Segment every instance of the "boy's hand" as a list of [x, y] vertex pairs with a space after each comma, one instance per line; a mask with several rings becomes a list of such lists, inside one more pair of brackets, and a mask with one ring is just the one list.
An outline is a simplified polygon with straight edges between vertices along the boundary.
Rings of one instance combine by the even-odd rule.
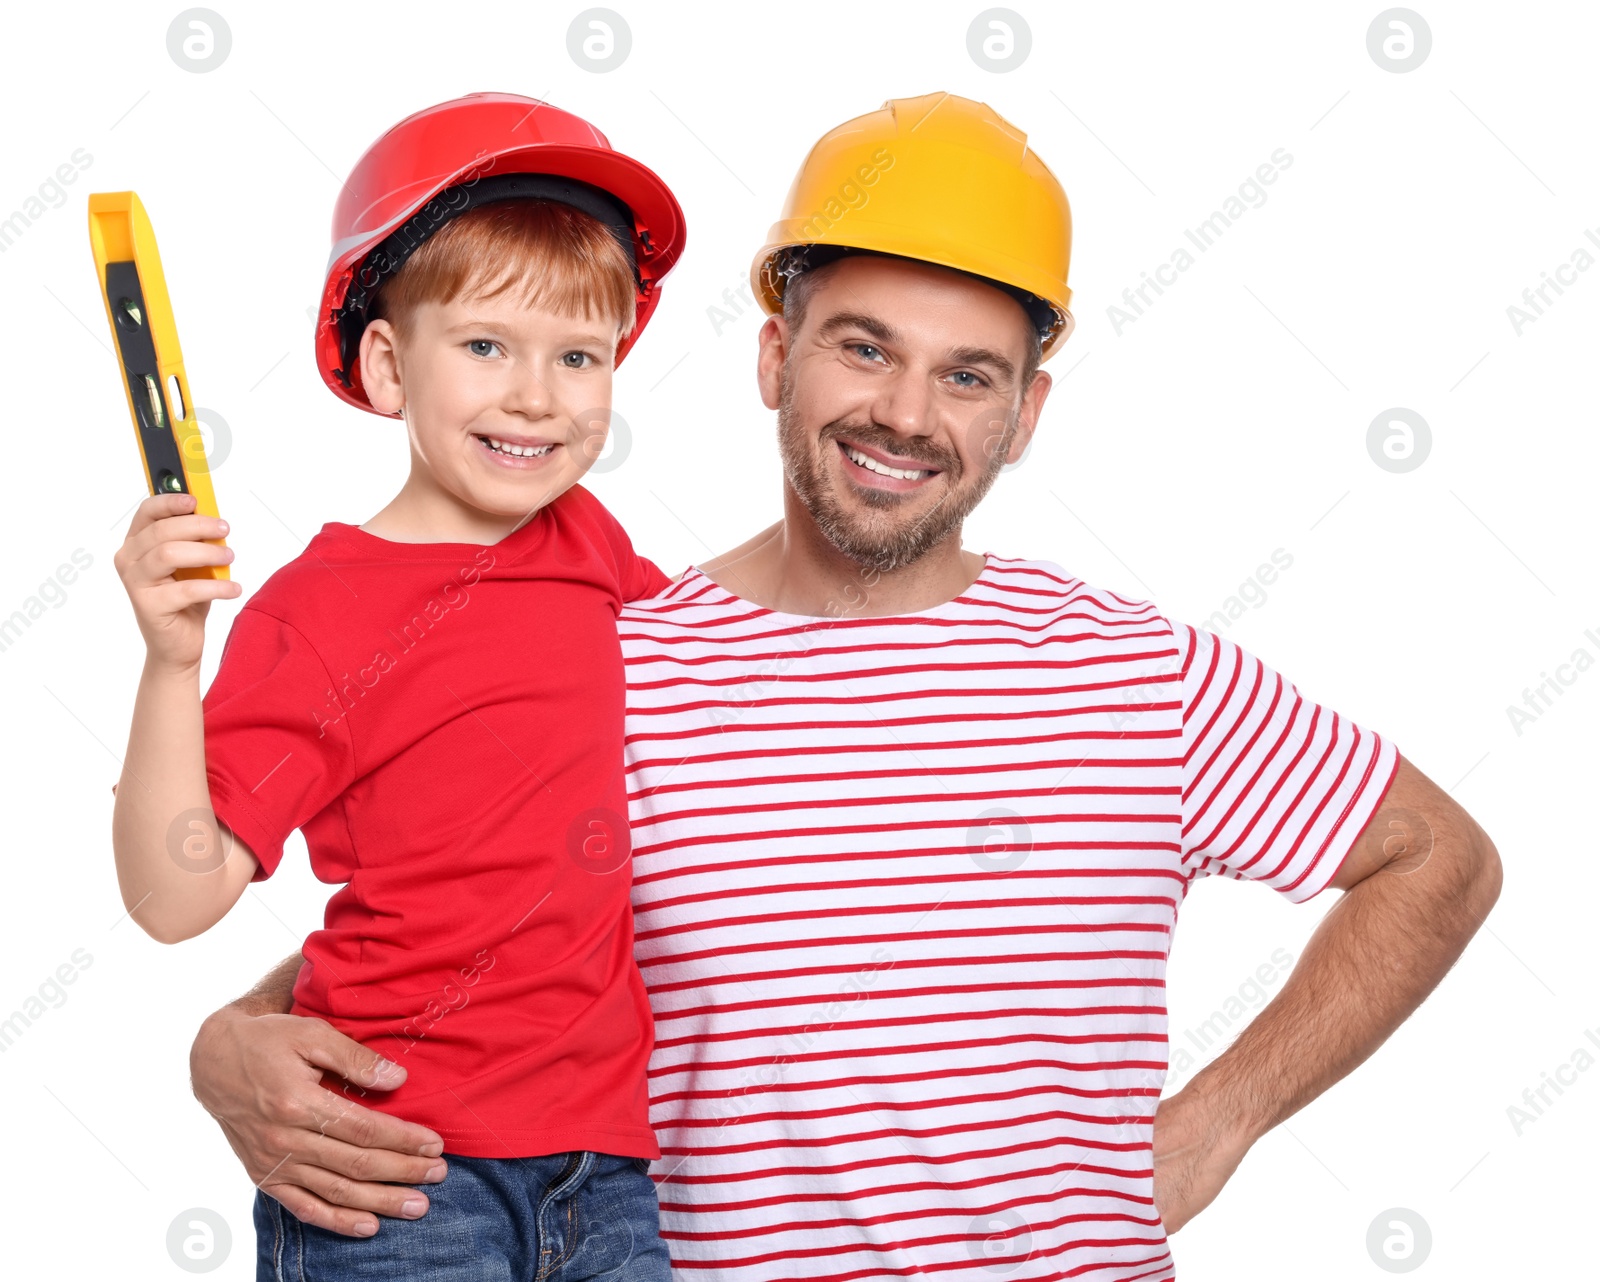
[[196, 499], [191, 494], [168, 494], [149, 497], [138, 507], [125, 540], [113, 561], [129, 595], [150, 661], [176, 669], [198, 667], [202, 655], [205, 619], [211, 600], [239, 597], [243, 589], [234, 581], [203, 578], [179, 580], [173, 577], [174, 569], [227, 564], [235, 558], [232, 550], [202, 541], [224, 537], [229, 527], [223, 519], [195, 514]]

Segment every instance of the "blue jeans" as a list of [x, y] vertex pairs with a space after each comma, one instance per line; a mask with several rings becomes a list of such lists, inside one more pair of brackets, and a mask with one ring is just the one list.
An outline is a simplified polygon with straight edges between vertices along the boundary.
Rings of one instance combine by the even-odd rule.
[[477, 1158], [446, 1154], [447, 1176], [438, 1184], [417, 1186], [430, 1198], [430, 1209], [417, 1221], [381, 1217], [378, 1234], [368, 1239], [351, 1238], [300, 1222], [275, 1199], [258, 1190], [254, 1206], [259, 1282], [342, 1282], [346, 1279], [425, 1279], [430, 1282], [570, 1282], [604, 1278], [611, 1282], [670, 1282], [670, 1260], [659, 1234], [657, 1195], [647, 1160], [582, 1151], [516, 1159]]

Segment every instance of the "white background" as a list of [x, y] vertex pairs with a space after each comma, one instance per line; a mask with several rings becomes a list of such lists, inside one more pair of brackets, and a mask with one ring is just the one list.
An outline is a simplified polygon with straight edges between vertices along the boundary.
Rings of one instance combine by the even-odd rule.
[[[779, 514], [773, 421], [755, 395], [755, 310], [716, 330], [708, 309], [738, 291], [807, 147], [828, 128], [894, 97], [946, 90], [986, 101], [1028, 133], [1073, 200], [1076, 334], [1047, 368], [1057, 379], [1033, 449], [968, 523], [970, 548], [1054, 560], [1076, 576], [1231, 636], [1318, 700], [1385, 735], [1484, 824], [1507, 866], [1501, 904], [1441, 988], [1369, 1063], [1256, 1147], [1219, 1201], [1173, 1240], [1184, 1281], [1377, 1278], [1367, 1228], [1388, 1207], [1416, 1211], [1432, 1229], [1423, 1278], [1594, 1277], [1583, 1221], [1592, 1213], [1600, 1067], [1581, 1072], [1518, 1135], [1506, 1110], [1600, 1032], [1594, 949], [1597, 668], [1518, 734], [1506, 710], [1580, 648], [1600, 660], [1600, 599], [1593, 570], [1598, 270], [1587, 271], [1518, 335], [1506, 309], [1600, 231], [1594, 6], [1418, 4], [1433, 34], [1428, 60], [1400, 75], [1369, 57], [1365, 33], [1383, 4], [1020, 4], [1033, 44], [1019, 69], [995, 74], [969, 57], [966, 34], [981, 4], [698, 6], [614, 1], [632, 30], [631, 55], [605, 75], [579, 67], [566, 48], [578, 4], [253, 4], [216, 0], [233, 38], [222, 66], [197, 75], [167, 55], [176, 4], [12, 11], [0, 57], [0, 219], [11, 215], [80, 147], [92, 161], [0, 254], [6, 438], [0, 618], [21, 607], [77, 548], [94, 562], [0, 657], [6, 879], [0, 940], [0, 1019], [81, 948], [93, 958], [65, 995], [0, 1052], [5, 1125], [4, 1206], [12, 1276], [175, 1278], [165, 1233], [179, 1211], [208, 1206], [231, 1224], [234, 1248], [215, 1277], [252, 1277], [249, 1183], [188, 1089], [186, 1055], [195, 1027], [317, 928], [328, 888], [310, 878], [298, 839], [281, 869], [204, 938], [164, 948], [123, 918], [109, 846], [109, 816], [142, 648], [110, 560], [142, 487], [85, 231], [87, 191], [137, 188], [157, 226], [196, 401], [226, 419], [233, 442], [214, 479], [249, 591], [327, 520], [364, 521], [399, 487], [406, 459], [398, 426], [336, 402], [315, 374], [308, 311], [319, 296], [337, 183], [380, 131], [412, 110], [478, 88], [526, 92], [589, 118], [673, 185], [689, 217], [688, 247], [648, 331], [617, 377], [616, 408], [634, 429], [631, 455], [592, 486], [669, 573], [742, 541]], [[1170, 971], [1173, 1051], [1280, 947], [1295, 956], [1336, 892], [1295, 908], [1257, 885], [1203, 882], [1186, 904]], [[1145, 314], [1118, 332], [1107, 312], [1280, 147], [1293, 164]], [[1434, 440], [1422, 467], [1395, 475], [1368, 457], [1367, 425], [1394, 405], [1420, 413]], [[1206, 622], [1277, 547], [1294, 563], [1236, 623]], [[236, 604], [213, 611], [212, 664]]]

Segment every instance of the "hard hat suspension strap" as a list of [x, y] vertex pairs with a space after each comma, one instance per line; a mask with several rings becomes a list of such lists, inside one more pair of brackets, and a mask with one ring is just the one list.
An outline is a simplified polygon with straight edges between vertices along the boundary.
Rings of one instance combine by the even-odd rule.
[[342, 307], [335, 313], [343, 368], [332, 371], [347, 388], [352, 384], [348, 374], [358, 356], [361, 337], [369, 322], [371, 306], [380, 286], [395, 275], [423, 242], [448, 222], [470, 210], [499, 200], [540, 199], [569, 205], [598, 220], [624, 249], [640, 292], [648, 288], [639, 271], [634, 239], [636, 228], [632, 212], [614, 196], [590, 184], [555, 174], [514, 173], [484, 176], [442, 190], [378, 244], [355, 269]]

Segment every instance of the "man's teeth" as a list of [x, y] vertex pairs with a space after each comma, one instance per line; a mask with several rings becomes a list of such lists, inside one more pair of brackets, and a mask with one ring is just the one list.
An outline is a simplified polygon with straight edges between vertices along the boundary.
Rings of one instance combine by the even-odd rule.
[[894, 468], [881, 463], [871, 457], [856, 449], [846, 446], [845, 451], [848, 457], [858, 465], [875, 472], [896, 479], [917, 480], [931, 474], [931, 470], [910, 470]]
[[536, 457], [545, 455], [553, 449], [553, 444], [547, 444], [539, 446], [524, 446], [480, 435], [479, 439], [491, 449], [506, 454], [519, 457]]

